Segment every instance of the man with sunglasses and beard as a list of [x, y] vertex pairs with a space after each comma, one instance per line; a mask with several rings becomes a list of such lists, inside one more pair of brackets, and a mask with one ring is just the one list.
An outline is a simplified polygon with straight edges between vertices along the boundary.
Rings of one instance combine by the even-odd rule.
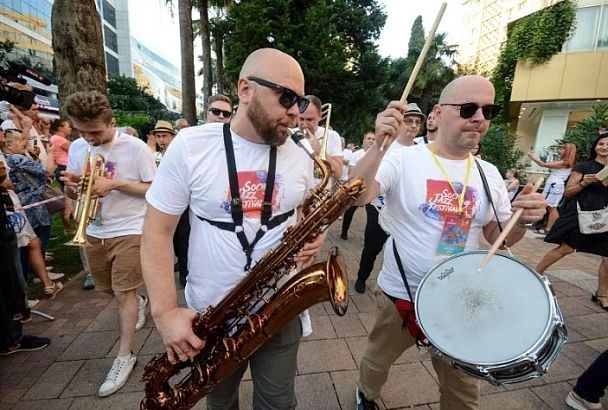
[[214, 122], [226, 123], [230, 122], [232, 114], [232, 106], [230, 98], [224, 95], [220, 94], [216, 94], [209, 97], [208, 104], [209, 108], [207, 114], [207, 123]]
[[[492, 164], [472, 157], [470, 152], [487, 132], [491, 120], [497, 111], [494, 105], [494, 88], [488, 80], [478, 76], [465, 76], [455, 80], [445, 87], [433, 112], [440, 128], [435, 142], [389, 151], [380, 149], [385, 139], [393, 143], [404, 120], [405, 104], [394, 100], [376, 119], [376, 143], [358, 163], [351, 174], [364, 178], [367, 189], [357, 202], [362, 205], [383, 194], [387, 201], [379, 220], [390, 236], [375, 291], [377, 302], [376, 320], [368, 337], [368, 344], [360, 364], [356, 395], [358, 409], [378, 409], [377, 400], [393, 363], [405, 350], [425, 338], [415, 323], [413, 297], [421, 280], [432, 266], [451, 255], [478, 249], [480, 233], [491, 244], [499, 235], [498, 219], [502, 224], [512, 216], [511, 207], [501, 175]], [[433, 354], [432, 361], [440, 387], [440, 409], [479, 409], [480, 381], [450, 366]], [[524, 208], [523, 213], [505, 240], [510, 247], [523, 237], [526, 230], [524, 225], [543, 218], [545, 204], [542, 195], [535, 193], [532, 185], [528, 184], [512, 204], [513, 208]], [[478, 166], [483, 170], [496, 213], [492, 211], [489, 198], [484, 188]], [[460, 241], [454, 242], [449, 234], [458, 229]]]
[[[207, 124], [182, 130], [168, 149], [158, 173], [147, 195], [148, 205], [143, 237], [142, 258], [145, 282], [150, 295], [152, 314], [171, 362], [186, 361], [198, 355], [205, 342], [192, 332], [192, 320], [206, 308], [217, 305], [247, 275], [250, 268], [270, 250], [278, 246], [286, 229], [297, 222], [296, 208], [302, 203], [313, 184], [312, 165], [309, 157], [289, 138], [288, 129], [294, 127], [299, 113], [305, 110], [309, 102], [304, 96], [304, 76], [298, 63], [290, 56], [276, 49], [259, 49], [248, 55], [239, 75], [238, 86], [239, 106], [230, 124]], [[216, 387], [206, 398], [207, 409], [239, 409], [238, 395], [240, 381], [249, 363], [254, 386], [253, 408], [274, 409], [294, 409], [297, 403], [294, 388], [298, 346], [302, 331], [300, 320], [296, 319], [289, 323], [261, 347], [236, 371]], [[168, 247], [180, 215], [189, 205], [191, 231], [188, 261], [188, 278], [185, 290], [187, 308], [179, 308], [173, 278], [173, 250]], [[309, 265], [322, 246], [323, 239], [320, 234], [313, 242], [305, 245], [296, 258], [299, 268]]]

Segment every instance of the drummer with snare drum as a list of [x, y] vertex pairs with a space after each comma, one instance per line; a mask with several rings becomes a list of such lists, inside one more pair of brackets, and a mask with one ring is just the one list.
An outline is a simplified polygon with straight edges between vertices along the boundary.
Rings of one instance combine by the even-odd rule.
[[[532, 185], [527, 185], [511, 205], [500, 172], [491, 163], [473, 158], [470, 152], [487, 132], [491, 119], [498, 113], [494, 101], [494, 88], [489, 81], [479, 76], [467, 76], [456, 79], [445, 87], [433, 112], [439, 125], [439, 133], [434, 143], [393, 150], [385, 156], [386, 150], [380, 148], [385, 138], [391, 142], [399, 133], [406, 105], [395, 100], [376, 118], [376, 143], [353, 170], [353, 176], [363, 177], [368, 188], [356, 205], [364, 205], [380, 194], [388, 199], [380, 218], [381, 225], [390, 235], [375, 292], [378, 309], [375, 323], [368, 337], [368, 344], [360, 365], [357, 393], [358, 409], [376, 409], [381, 388], [387, 379], [390, 367], [403, 351], [424, 338], [416, 324], [413, 302], [418, 284], [431, 267], [448, 256], [478, 249], [480, 233], [491, 244], [500, 235], [497, 221], [506, 222], [511, 216], [512, 207], [525, 209], [517, 225], [506, 238], [508, 246], [517, 243], [525, 234], [525, 224], [540, 220], [545, 213], [545, 202], [541, 194], [533, 193]], [[433, 356], [432, 361], [440, 386], [441, 409], [479, 409], [479, 380], [449, 366], [445, 361]], [[481, 171], [488, 182], [484, 189]], [[490, 197], [497, 211], [491, 210]]]

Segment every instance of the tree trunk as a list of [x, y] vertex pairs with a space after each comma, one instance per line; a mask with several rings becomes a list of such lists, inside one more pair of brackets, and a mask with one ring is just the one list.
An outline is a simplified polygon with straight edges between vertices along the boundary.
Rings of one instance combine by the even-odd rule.
[[178, 9], [180, 32], [181, 56], [181, 77], [182, 99], [182, 115], [187, 119], [190, 124], [197, 124], [196, 105], [196, 92], [194, 68], [194, 40], [192, 22], [192, 0], [178, 0]]
[[217, 73], [216, 77], [217, 89], [219, 94], [224, 94], [225, 90], [224, 83], [224, 73], [223, 50], [223, 33], [218, 33], [214, 38], [214, 42], [216, 58], [216, 69]]
[[100, 17], [96, 9], [94, 0], [55, 0], [52, 7], [52, 46], [54, 50], [54, 63], [55, 75], [58, 83], [59, 99], [62, 108], [66, 97], [77, 91], [95, 90], [107, 95], [106, 70]]
[[197, 0], [200, 17], [201, 31], [202, 51], [203, 73], [203, 103], [205, 112], [207, 112], [207, 103], [212, 91], [212, 73], [211, 56], [210, 33], [210, 29], [208, 13], [208, 0]]

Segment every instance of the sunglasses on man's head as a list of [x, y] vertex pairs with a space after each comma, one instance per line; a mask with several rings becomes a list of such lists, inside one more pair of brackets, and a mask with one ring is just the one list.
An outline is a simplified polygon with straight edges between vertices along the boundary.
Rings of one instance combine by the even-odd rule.
[[290, 89], [269, 81], [256, 77], [247, 77], [247, 79], [256, 83], [262, 86], [270, 88], [276, 91], [281, 92], [279, 99], [280, 105], [287, 109], [291, 108], [295, 104], [297, 103], [299, 112], [302, 113], [306, 110], [309, 104], [309, 100], [302, 96], [299, 96], [297, 93]]
[[496, 117], [500, 111], [500, 107], [495, 105], [490, 105], [480, 106], [475, 103], [452, 104], [448, 103], [444, 103], [439, 106], [453, 106], [461, 108], [460, 109], [459, 115], [464, 119], [468, 119], [472, 117], [476, 114], [477, 110], [481, 108], [483, 116], [486, 120], [490, 120]]
[[222, 114], [224, 118], [230, 118], [233, 112], [222, 110], [221, 109], [212, 107], [209, 110], [212, 114], [216, 116], [220, 116], [220, 114]]

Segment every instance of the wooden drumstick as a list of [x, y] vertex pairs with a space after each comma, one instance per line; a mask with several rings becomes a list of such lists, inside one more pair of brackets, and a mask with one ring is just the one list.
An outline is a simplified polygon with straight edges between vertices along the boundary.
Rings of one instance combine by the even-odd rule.
[[[443, 2], [441, 6], [431, 29], [411, 74], [401, 97], [400, 101], [405, 103], [413, 86], [419, 71], [424, 61], [430, 47], [435, 36], [435, 33], [445, 11], [447, 6], [447, 2]], [[385, 138], [380, 149], [382, 151], [385, 147], [387, 139]]]
[[[478, 267], [478, 271], [482, 271], [483, 269], [494, 255], [503, 242], [515, 225], [521, 216], [524, 211], [524, 208], [518, 208], [514, 213], [509, 221], [499, 236], [495, 241], [490, 249]], [[539, 178], [534, 185], [534, 193], [538, 190], [542, 184], [544, 178]]]

